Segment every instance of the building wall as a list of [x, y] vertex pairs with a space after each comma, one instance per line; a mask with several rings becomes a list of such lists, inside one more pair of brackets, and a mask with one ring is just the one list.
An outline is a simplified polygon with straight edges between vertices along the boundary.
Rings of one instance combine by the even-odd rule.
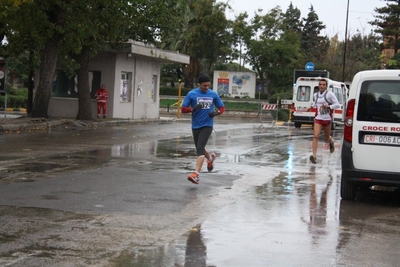
[[[56, 97], [51, 97], [49, 104], [48, 111], [48, 115], [51, 117], [74, 118], [76, 118], [78, 110], [78, 99], [74, 98]], [[96, 101], [92, 99], [91, 103], [92, 113], [95, 119], [96, 115]]]
[[[113, 97], [113, 101], [109, 103], [111, 103], [113, 107], [113, 118], [124, 118], [129, 119], [133, 118], [133, 109], [134, 105], [133, 90], [133, 83], [135, 79], [135, 57], [128, 57], [128, 53], [121, 53], [116, 55], [116, 64], [114, 76], [116, 78], [112, 81], [113, 89], [112, 93]], [[122, 71], [124, 73], [128, 73], [131, 75], [130, 79], [131, 81], [126, 88], [129, 99], [124, 100], [121, 94], [122, 83], [121, 76]]]
[[[116, 54], [112, 53], [100, 53], [90, 61], [89, 66], [89, 70], [97, 71], [101, 71], [101, 82], [104, 83], [109, 94], [109, 98], [107, 102], [107, 115], [109, 118], [113, 118], [114, 104], [113, 106], [114, 96], [112, 93], [114, 89], [115, 71]], [[48, 113], [49, 117], [59, 117], [74, 118], [77, 116], [79, 105], [78, 98], [55, 97], [51, 97], [49, 102]], [[97, 104], [95, 99], [92, 99], [91, 102], [92, 116], [94, 120], [97, 116]]]
[[[105, 88], [107, 89], [109, 96], [107, 103], [107, 117], [112, 118], [114, 117], [114, 102], [115, 96], [113, 95], [114, 87], [115, 73], [117, 58], [116, 60], [117, 55], [116, 53], [106, 52], [98, 53], [94, 58], [90, 60], [89, 66], [89, 70], [101, 71], [101, 84], [105, 84]], [[97, 108], [94, 109], [94, 113], [92, 107], [92, 112], [93, 118], [96, 118], [97, 112]], [[97, 104], [93, 105], [96, 107]]]
[[138, 56], [137, 55], [135, 62], [135, 70], [136, 70], [134, 83], [134, 90], [133, 88], [134, 96], [133, 119], [153, 119], [159, 117], [159, 89], [160, 77], [159, 79], [160, 71], [160, 62], [158, 61]]

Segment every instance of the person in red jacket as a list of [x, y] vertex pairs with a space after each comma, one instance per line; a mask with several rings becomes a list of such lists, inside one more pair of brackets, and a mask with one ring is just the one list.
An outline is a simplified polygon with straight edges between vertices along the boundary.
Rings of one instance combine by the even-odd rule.
[[95, 98], [97, 99], [97, 117], [100, 118], [103, 110], [103, 118], [106, 118], [107, 114], [106, 113], [107, 108], [106, 107], [106, 101], [108, 97], [108, 93], [106, 89], [104, 84], [102, 84], [100, 89], [97, 90], [95, 94]]

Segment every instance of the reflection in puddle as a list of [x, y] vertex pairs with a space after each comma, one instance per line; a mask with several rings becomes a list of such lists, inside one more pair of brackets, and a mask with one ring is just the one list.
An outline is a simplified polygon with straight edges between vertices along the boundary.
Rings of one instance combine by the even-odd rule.
[[185, 262], [184, 266], [186, 267], [195, 266], [206, 266], [207, 249], [204, 243], [203, 238], [201, 234], [201, 230], [200, 225], [198, 225], [191, 230], [188, 236], [187, 240], [185, 256]]
[[[327, 207], [327, 197], [328, 191], [332, 183], [333, 177], [329, 173], [329, 179], [322, 189], [317, 190], [316, 177], [315, 170], [315, 166], [312, 166], [310, 172], [311, 174], [310, 179], [311, 177], [309, 204], [309, 219], [308, 221], [303, 218], [302, 217], [302, 221], [306, 223], [314, 244], [317, 244], [319, 239], [326, 235], [326, 231]], [[318, 198], [318, 191], [320, 191], [320, 195]]]
[[154, 155], [157, 149], [157, 141], [152, 141], [154, 142], [138, 143], [130, 144], [118, 145], [114, 145], [111, 149], [111, 156], [114, 157], [132, 157], [138, 155]]
[[[186, 145], [190, 139], [188, 138], [174, 138], [176, 139], [161, 140], [157, 140], [149, 142], [128, 144], [120, 145], [116, 145], [111, 148], [111, 157], [133, 157], [137, 156], [144, 157], [148, 156], [167, 157], [186, 157], [191, 155], [194, 153], [192, 148], [185, 150]], [[192, 143], [193, 142], [189, 142], [191, 147]]]
[[192, 228], [188, 233], [184, 235], [178, 240], [167, 245], [153, 249], [142, 250], [135, 253], [130, 253], [126, 251], [122, 252], [119, 257], [112, 261], [113, 265], [111, 266], [133, 266], [137, 267], [160, 266], [192, 267], [215, 267], [215, 265], [207, 265], [207, 251], [201, 231], [201, 225]]

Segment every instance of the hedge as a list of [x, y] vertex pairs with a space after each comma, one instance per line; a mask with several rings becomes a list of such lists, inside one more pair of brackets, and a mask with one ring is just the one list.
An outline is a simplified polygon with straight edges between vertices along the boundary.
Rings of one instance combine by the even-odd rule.
[[[23, 95], [13, 95], [7, 94], [7, 108], [26, 108], [27, 106], [27, 96]], [[1, 108], [5, 108], [5, 97], [4, 95], [0, 95], [0, 106]]]

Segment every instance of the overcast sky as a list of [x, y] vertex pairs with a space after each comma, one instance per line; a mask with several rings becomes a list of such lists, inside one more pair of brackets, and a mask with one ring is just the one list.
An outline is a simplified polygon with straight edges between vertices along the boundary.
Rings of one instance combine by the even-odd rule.
[[[322, 34], [327, 35], [331, 37], [338, 33], [341, 40], [343, 40], [345, 35], [347, 6], [348, 0], [278, 0], [228, 0], [234, 11], [234, 13], [228, 11], [227, 16], [229, 19], [233, 19], [240, 13], [247, 12], [251, 18], [258, 9], [263, 9], [262, 14], [266, 14], [271, 9], [279, 5], [284, 13], [291, 3], [301, 11], [301, 18], [308, 16], [310, 6], [313, 5], [314, 9], [318, 16], [320, 21], [322, 21], [326, 27]], [[377, 7], [382, 7], [386, 5], [386, 2], [381, 0], [349, 0], [349, 9], [348, 34], [352, 35], [359, 31], [363, 34], [369, 34], [373, 27], [367, 22], [374, 20], [374, 9]]]

